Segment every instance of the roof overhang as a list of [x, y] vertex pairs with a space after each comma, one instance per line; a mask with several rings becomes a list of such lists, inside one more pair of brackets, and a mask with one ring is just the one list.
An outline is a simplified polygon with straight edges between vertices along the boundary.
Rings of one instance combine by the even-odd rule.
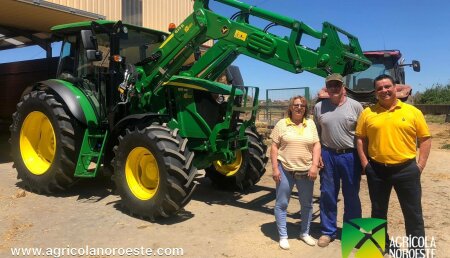
[[84, 21], [96, 20], [105, 18], [104, 16], [56, 4], [42, 0], [2, 0], [2, 6], [0, 9], [0, 50], [9, 49], [31, 45], [39, 45], [44, 48], [51, 40], [50, 28], [56, 25], [61, 24]]

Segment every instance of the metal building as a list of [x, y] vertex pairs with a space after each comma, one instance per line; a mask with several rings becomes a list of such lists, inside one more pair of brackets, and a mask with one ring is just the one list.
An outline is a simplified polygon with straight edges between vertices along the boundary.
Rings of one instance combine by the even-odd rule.
[[110, 20], [121, 20], [125, 22], [137, 25], [167, 32], [169, 23], [180, 24], [193, 10], [193, 0], [47, 0], [47, 2], [51, 2], [69, 7], [103, 15]]

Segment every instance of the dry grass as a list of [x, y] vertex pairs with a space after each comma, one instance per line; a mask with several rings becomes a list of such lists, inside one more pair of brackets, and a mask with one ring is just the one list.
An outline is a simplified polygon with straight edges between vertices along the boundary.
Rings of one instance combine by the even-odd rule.
[[426, 122], [429, 123], [439, 123], [441, 124], [445, 122], [446, 115], [445, 114], [443, 115], [425, 115]]
[[266, 122], [256, 121], [258, 122], [255, 122], [256, 129], [257, 128], [266, 128], [268, 127], [268, 123]]
[[449, 139], [450, 139], [450, 129], [447, 129], [445, 130], [435, 134], [434, 137], [434, 138]]

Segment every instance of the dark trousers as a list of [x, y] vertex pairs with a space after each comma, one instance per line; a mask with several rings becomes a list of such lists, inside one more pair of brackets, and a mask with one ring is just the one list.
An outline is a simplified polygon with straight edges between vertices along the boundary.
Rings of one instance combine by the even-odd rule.
[[[424, 237], [425, 235], [423, 216], [422, 214], [421, 197], [422, 193], [420, 179], [420, 171], [415, 160], [406, 165], [395, 167], [388, 167], [371, 161], [366, 168], [366, 172], [372, 208], [371, 218], [387, 219], [387, 216], [390, 194], [393, 187], [396, 191], [405, 221], [406, 235], [409, 236]], [[386, 243], [390, 243], [387, 235]]]

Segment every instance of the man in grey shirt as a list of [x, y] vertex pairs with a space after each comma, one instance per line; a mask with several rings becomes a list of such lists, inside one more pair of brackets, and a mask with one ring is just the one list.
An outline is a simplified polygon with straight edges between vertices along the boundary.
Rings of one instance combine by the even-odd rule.
[[328, 246], [331, 241], [336, 238], [337, 228], [337, 199], [340, 188], [341, 180], [342, 182], [342, 191], [344, 199], [344, 220], [345, 222], [355, 218], [361, 218], [361, 205], [359, 197], [360, 182], [361, 176], [361, 167], [355, 144], [355, 133], [356, 123], [359, 116], [363, 109], [362, 105], [358, 102], [346, 96], [342, 76], [338, 74], [331, 74], [326, 79], [326, 87], [329, 94], [329, 99], [325, 99], [315, 105], [314, 110], [314, 116], [322, 146], [322, 155], [323, 167], [320, 173], [320, 187], [321, 191], [320, 204], [321, 231], [322, 235], [319, 239], [318, 245], [322, 247]]

